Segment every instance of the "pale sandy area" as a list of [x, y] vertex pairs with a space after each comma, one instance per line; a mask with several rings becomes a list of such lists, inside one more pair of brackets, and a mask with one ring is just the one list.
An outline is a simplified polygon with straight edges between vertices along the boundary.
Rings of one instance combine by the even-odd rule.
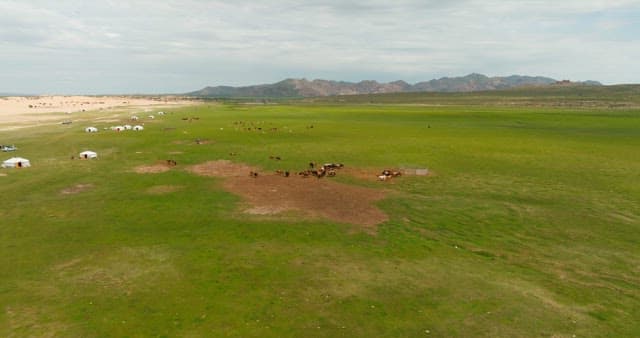
[[85, 112], [117, 109], [121, 108], [136, 109], [146, 109], [171, 107], [196, 104], [196, 101], [178, 97], [145, 97], [107, 96], [34, 96], [32, 97], [0, 97], [0, 130], [4, 130], [37, 125], [58, 120], [71, 119], [73, 115]]

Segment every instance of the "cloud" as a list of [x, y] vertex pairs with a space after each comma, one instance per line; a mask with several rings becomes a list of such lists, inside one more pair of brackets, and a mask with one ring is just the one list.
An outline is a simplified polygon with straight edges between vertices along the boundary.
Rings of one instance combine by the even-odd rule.
[[[269, 82], [292, 76], [356, 80], [366, 79], [419, 81], [441, 76], [452, 76], [475, 72], [497, 75], [522, 73], [580, 80], [591, 78], [608, 82], [633, 82], [640, 69], [633, 60], [640, 56], [640, 21], [640, 2], [628, 0], [567, 0], [561, 2], [546, 0], [504, 1], [493, 0], [421, 1], [357, 1], [319, 0], [315, 1], [267, 0], [227, 2], [198, 0], [172, 1], [67, 1], [56, 3], [48, 1], [0, 1], [0, 62], [13, 65], [5, 83], [0, 83], [0, 91], [46, 91], [75, 92], [85, 90], [100, 92], [123, 86], [121, 91], [187, 91], [206, 85]], [[63, 84], [55, 80], [59, 75], [47, 76], [46, 69], [52, 74], [63, 70], [68, 81]], [[33, 69], [37, 69], [41, 80], [36, 84], [21, 79], [34, 78]]]

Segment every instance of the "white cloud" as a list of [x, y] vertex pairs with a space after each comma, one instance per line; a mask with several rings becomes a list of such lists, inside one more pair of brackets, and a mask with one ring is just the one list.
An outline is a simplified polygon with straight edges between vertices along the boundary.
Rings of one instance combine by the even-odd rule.
[[[404, 79], [408, 81], [426, 80], [438, 76], [452, 76], [475, 72], [497, 75], [522, 73], [580, 80], [591, 78], [608, 82], [633, 82], [640, 69], [633, 60], [640, 56], [640, 21], [640, 2], [629, 0], [540, 0], [508, 1], [488, 0], [428, 1], [345, 1], [333, 0], [301, 1], [288, 0], [274, 1], [146, 1], [0, 1], [0, 61], [13, 67], [0, 82], [0, 91], [105, 92], [123, 85], [119, 92], [188, 91], [205, 85], [224, 84], [245, 84], [276, 81], [289, 76], [322, 77], [344, 80], [375, 79], [379, 80]], [[56, 80], [61, 70], [70, 81], [61, 83]], [[20, 80], [34, 78], [34, 68], [41, 80], [36, 83]]]

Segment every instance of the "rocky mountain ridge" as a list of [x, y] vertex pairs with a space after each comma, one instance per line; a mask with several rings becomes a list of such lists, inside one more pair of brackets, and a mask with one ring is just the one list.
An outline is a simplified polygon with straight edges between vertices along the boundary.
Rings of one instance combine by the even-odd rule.
[[525, 76], [515, 75], [504, 77], [489, 77], [476, 73], [461, 77], [448, 77], [410, 84], [402, 80], [385, 83], [368, 80], [357, 82], [358, 83], [317, 79], [313, 80], [301, 79], [288, 79], [272, 84], [267, 84], [239, 87], [224, 86], [208, 87], [185, 94], [190, 96], [227, 98], [252, 97], [315, 97], [341, 95], [350, 95], [384, 93], [417, 92], [468, 92], [498, 90], [526, 86], [569, 85], [602, 85], [598, 82], [593, 81], [579, 82], [573, 82], [565, 80], [559, 81], [551, 78], [538, 76]]

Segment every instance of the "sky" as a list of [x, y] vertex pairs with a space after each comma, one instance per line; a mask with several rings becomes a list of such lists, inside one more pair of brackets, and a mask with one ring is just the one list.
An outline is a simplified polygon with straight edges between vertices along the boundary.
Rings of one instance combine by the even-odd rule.
[[374, 80], [384, 82], [402, 79], [411, 83], [438, 78], [480, 73], [490, 76], [527, 75], [579, 81], [596, 80], [607, 84], [640, 83], [640, 0], [374, 0], [362, 1], [340, 0], [244, 0], [226, 1], [184, 0], [110, 0], [78, 1], [0, 0], [0, 93], [49, 94], [96, 94], [181, 93], [217, 85], [246, 85], [277, 82], [286, 78], [324, 79], [349, 81]]

